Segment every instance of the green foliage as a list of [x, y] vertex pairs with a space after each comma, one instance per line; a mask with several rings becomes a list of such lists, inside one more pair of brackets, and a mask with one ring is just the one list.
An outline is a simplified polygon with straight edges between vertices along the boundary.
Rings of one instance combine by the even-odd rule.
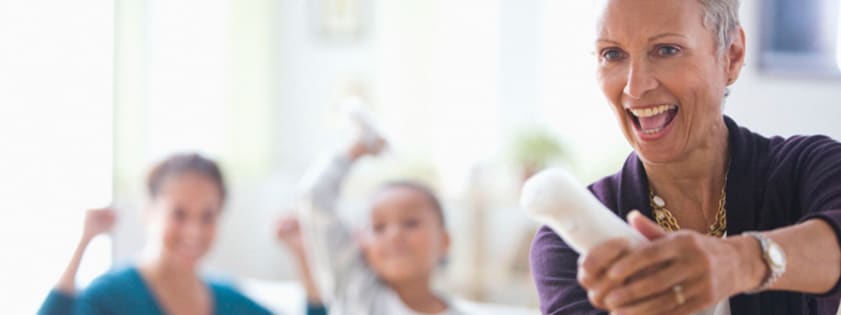
[[515, 138], [513, 142], [513, 156], [516, 162], [525, 168], [536, 169], [542, 168], [552, 161], [564, 157], [565, 153], [562, 145], [554, 135], [543, 129], [532, 129], [526, 131], [520, 132]]

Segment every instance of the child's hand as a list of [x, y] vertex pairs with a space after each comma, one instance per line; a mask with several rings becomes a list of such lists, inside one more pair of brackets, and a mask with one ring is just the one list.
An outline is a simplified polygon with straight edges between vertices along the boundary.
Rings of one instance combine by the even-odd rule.
[[296, 216], [285, 216], [277, 220], [275, 230], [276, 237], [290, 249], [297, 254], [301, 254], [304, 253], [304, 246], [299, 222]]
[[102, 209], [93, 209], [87, 210], [85, 216], [82, 239], [87, 240], [93, 239], [96, 236], [110, 231], [114, 226], [116, 219], [116, 214], [114, 210], [110, 208], [104, 208]]
[[387, 143], [383, 138], [378, 137], [373, 140], [368, 139], [364, 137], [357, 137], [350, 146], [347, 153], [351, 159], [355, 160], [365, 155], [377, 155], [382, 152], [385, 147], [386, 147]]

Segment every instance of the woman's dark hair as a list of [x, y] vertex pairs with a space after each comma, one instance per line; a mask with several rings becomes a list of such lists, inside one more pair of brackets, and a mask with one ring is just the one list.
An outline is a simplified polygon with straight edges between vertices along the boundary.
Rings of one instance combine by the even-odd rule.
[[161, 188], [167, 179], [179, 175], [190, 173], [201, 175], [206, 177], [216, 184], [222, 200], [225, 200], [227, 192], [223, 175], [217, 163], [196, 153], [183, 153], [173, 155], [160, 162], [153, 167], [149, 173], [147, 179], [147, 193], [150, 198], [156, 198], [160, 193]]
[[433, 209], [440, 220], [442, 227], [446, 228], [446, 223], [442, 204], [439, 199], [431, 188], [418, 182], [406, 180], [398, 180], [396, 181], [391, 181], [384, 184], [378, 189], [378, 192], [382, 192], [389, 189], [396, 188], [402, 188], [412, 190], [424, 196], [427, 200], [429, 204]]

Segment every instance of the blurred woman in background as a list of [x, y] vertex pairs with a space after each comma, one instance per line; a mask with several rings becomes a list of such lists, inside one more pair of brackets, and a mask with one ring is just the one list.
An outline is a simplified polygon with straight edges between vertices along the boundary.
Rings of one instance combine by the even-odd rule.
[[147, 186], [149, 201], [144, 210], [144, 221], [147, 233], [146, 244], [138, 261], [132, 265], [115, 269], [96, 279], [84, 291], [76, 292], [75, 275], [85, 249], [92, 238], [111, 229], [116, 218], [112, 209], [91, 210], [87, 212], [82, 237], [71, 261], [57, 284], [39, 310], [39, 315], [76, 314], [272, 314], [224, 282], [207, 279], [199, 275], [200, 262], [210, 249], [216, 236], [217, 222], [221, 214], [226, 196], [226, 188], [222, 173], [215, 162], [196, 154], [182, 154], [169, 157], [153, 168], [148, 177]]

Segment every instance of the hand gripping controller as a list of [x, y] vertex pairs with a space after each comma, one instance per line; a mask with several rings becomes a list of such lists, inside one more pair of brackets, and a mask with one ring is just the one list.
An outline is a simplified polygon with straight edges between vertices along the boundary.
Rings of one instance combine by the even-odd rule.
[[548, 226], [575, 250], [581, 254], [585, 253], [597, 244], [613, 238], [627, 238], [633, 243], [639, 244], [649, 242], [644, 237], [602, 204], [582, 185], [568, 172], [559, 168], [553, 168], [541, 172], [528, 179], [522, 188], [521, 199], [521, 206], [527, 214], [534, 219]]

